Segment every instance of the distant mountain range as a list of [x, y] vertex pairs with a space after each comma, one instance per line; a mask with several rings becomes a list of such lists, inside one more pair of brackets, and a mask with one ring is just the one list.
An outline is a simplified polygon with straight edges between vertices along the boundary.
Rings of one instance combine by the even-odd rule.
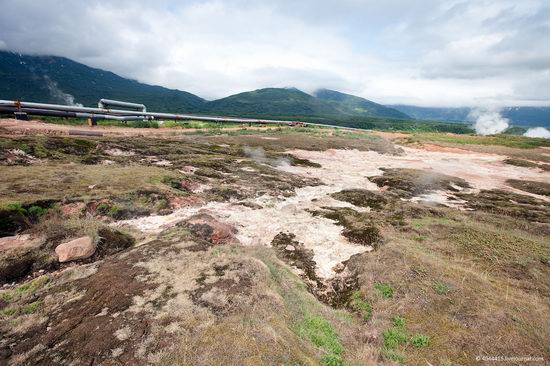
[[[423, 107], [404, 105], [392, 105], [389, 106], [419, 120], [454, 122], [471, 122], [469, 115], [472, 109], [467, 107], [451, 108]], [[513, 125], [531, 127], [537, 126], [550, 127], [550, 107], [504, 107], [499, 110], [500, 114], [505, 118], [509, 119]]]
[[150, 111], [179, 112], [257, 117], [287, 118], [314, 117], [323, 119], [355, 117], [373, 117], [411, 119], [406, 114], [362, 98], [329, 90], [320, 90], [314, 95], [310, 95], [294, 88], [268, 88], [238, 94], [212, 101], [208, 101], [188, 92], [149, 85], [121, 77], [111, 72], [89, 67], [63, 57], [21, 55], [11, 52], [0, 51], [0, 99], [18, 99], [22, 100], [69, 104], [77, 103], [87, 106], [94, 106], [100, 98], [114, 99], [146, 104]]
[[[137, 81], [121, 77], [111, 72], [90, 67], [63, 57], [22, 55], [12, 52], [0, 51], [0, 99], [17, 99], [29, 101], [95, 106], [99, 99], [104, 98], [121, 100], [146, 104], [149, 110], [166, 112], [225, 115], [230, 116], [299, 119], [324, 123], [332, 123], [344, 125], [368, 126], [367, 121], [372, 119], [401, 120], [420, 120], [454, 122], [470, 122], [468, 118], [471, 108], [431, 108], [402, 105], [385, 106], [363, 98], [327, 89], [320, 89], [311, 95], [294, 88], [267, 88], [241, 93], [212, 101], [208, 101], [189, 92], [144, 84]], [[502, 115], [510, 120], [514, 125], [550, 127], [550, 107], [510, 107], [502, 109]]]

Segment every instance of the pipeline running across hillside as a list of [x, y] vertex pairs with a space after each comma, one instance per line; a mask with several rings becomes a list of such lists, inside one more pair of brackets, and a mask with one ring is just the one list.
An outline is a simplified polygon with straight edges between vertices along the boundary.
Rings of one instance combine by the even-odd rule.
[[[0, 114], [25, 114], [37, 116], [43, 116], [100, 120], [132, 121], [133, 120], [190, 120], [210, 122], [229, 123], [268, 124], [295, 126], [310, 126], [327, 127], [350, 130], [361, 131], [366, 131], [363, 129], [325, 124], [296, 121], [230, 117], [187, 114], [176, 114], [152, 112], [147, 112], [145, 105], [105, 99], [101, 99], [98, 104], [98, 108], [52, 104], [30, 102], [7, 100], [0, 100]], [[109, 106], [129, 109], [115, 109], [107, 108]]]

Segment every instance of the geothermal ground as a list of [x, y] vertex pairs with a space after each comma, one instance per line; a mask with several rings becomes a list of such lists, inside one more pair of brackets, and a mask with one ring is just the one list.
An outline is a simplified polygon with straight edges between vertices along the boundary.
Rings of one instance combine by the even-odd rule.
[[28, 128], [21, 122], [0, 121], [0, 330], [0, 365], [104, 365], [127, 364], [184, 365], [457, 365], [478, 365], [483, 357], [528, 357], [542, 365], [550, 359], [550, 308], [550, 142], [542, 139], [524, 149], [525, 137], [509, 137], [501, 139], [420, 134], [353, 133], [313, 128], [198, 130], [159, 129], [150, 134], [146, 129], [96, 128], [102, 137], [67, 136], [70, 130], [34, 121]]

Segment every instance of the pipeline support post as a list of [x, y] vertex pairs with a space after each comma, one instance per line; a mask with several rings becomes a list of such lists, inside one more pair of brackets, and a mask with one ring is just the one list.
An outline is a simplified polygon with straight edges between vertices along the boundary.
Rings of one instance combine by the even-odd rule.
[[15, 119], [18, 120], [25, 121], [29, 121], [29, 118], [27, 113], [23, 112], [14, 112]]

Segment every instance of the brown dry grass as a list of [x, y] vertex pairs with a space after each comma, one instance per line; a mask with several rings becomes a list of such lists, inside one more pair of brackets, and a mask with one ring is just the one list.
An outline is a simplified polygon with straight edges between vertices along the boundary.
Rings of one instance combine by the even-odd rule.
[[[426, 334], [432, 339], [427, 348], [416, 348], [410, 345], [400, 346], [397, 351], [403, 354], [407, 364], [476, 365], [476, 356], [520, 356], [529, 355], [550, 358], [550, 349], [544, 340], [550, 338], [550, 321], [548, 299], [550, 295], [550, 268], [543, 261], [550, 251], [550, 245], [546, 237], [511, 228], [507, 229], [498, 226], [497, 218], [476, 213], [466, 214], [450, 210], [443, 210], [444, 217], [426, 217], [413, 221], [412, 230], [398, 231], [390, 229], [384, 234], [391, 239], [375, 253], [352, 262], [359, 272], [362, 290], [373, 303], [372, 326], [380, 333], [391, 327], [391, 317], [398, 316], [404, 317], [409, 335]], [[383, 298], [374, 287], [376, 282], [389, 283], [395, 290], [392, 298]]]
[[0, 205], [16, 202], [32, 202], [45, 199], [60, 200], [66, 198], [84, 200], [94, 197], [101, 197], [113, 195], [122, 195], [140, 189], [145, 189], [158, 187], [163, 177], [174, 175], [170, 171], [163, 168], [143, 166], [114, 166], [48, 163], [43, 165], [0, 167]]

